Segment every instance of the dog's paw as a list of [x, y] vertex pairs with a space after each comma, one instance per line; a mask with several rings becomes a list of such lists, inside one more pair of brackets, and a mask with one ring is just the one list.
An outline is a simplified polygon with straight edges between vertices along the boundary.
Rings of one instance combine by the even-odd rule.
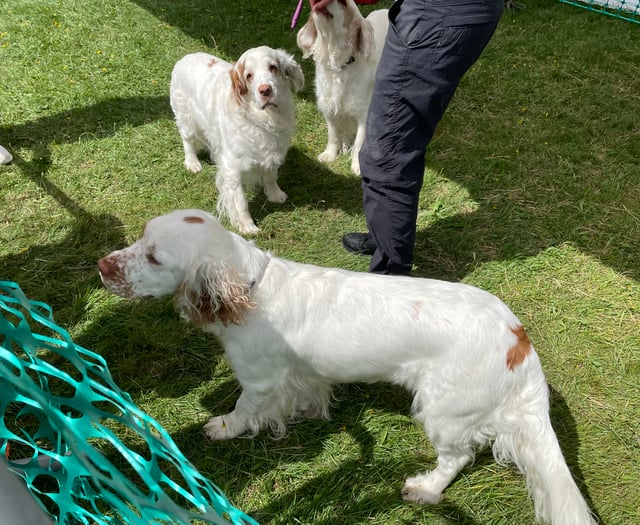
[[267, 194], [267, 197], [270, 202], [275, 203], [279, 203], [279, 204], [283, 203], [287, 200], [288, 196], [287, 194], [278, 188], [277, 190], [271, 191]]
[[236, 226], [239, 232], [243, 234], [252, 235], [258, 234], [260, 230], [253, 221], [249, 221], [241, 223]]
[[217, 416], [210, 418], [208, 422], [204, 425], [203, 429], [207, 437], [211, 440], [218, 440], [231, 439], [240, 435], [240, 433], [232, 422], [234, 418], [230, 415], [224, 416]]
[[351, 167], [351, 171], [355, 174], [359, 176], [361, 175], [360, 163], [358, 158], [353, 158], [355, 159], [352, 159]]
[[428, 477], [422, 476], [418, 476], [413, 478], [407, 478], [401, 491], [401, 495], [403, 500], [421, 504], [436, 504], [440, 502], [443, 497], [442, 493], [435, 493], [429, 490], [428, 483]]
[[186, 169], [192, 173], [198, 173], [202, 170], [202, 166], [200, 162], [201, 161], [195, 160], [185, 160], [184, 166], [185, 164]]
[[332, 162], [337, 159], [337, 152], [333, 149], [327, 149], [317, 156], [317, 160], [323, 163], [327, 163]]

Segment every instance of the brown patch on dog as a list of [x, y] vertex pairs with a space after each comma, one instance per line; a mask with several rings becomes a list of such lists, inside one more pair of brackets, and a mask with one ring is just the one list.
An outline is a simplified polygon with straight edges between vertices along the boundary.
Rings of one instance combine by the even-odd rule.
[[186, 223], [203, 223], [206, 221], [200, 217], [192, 216], [188, 216], [183, 219]]
[[208, 67], [213, 67], [218, 61], [217, 59], [213, 58], [212, 59], [211, 58], [207, 64]]
[[211, 324], [219, 321], [225, 326], [232, 324], [241, 325], [247, 312], [257, 306], [251, 294], [251, 285], [242, 281], [235, 271], [227, 268], [210, 274], [200, 275], [194, 280], [188, 280], [183, 283], [176, 293], [175, 298], [177, 308], [183, 316], [197, 325]]
[[232, 295], [228, 296], [222, 301], [211, 301], [212, 298], [205, 295], [199, 298], [198, 309], [199, 316], [195, 320], [197, 324], [208, 324], [219, 320], [225, 327], [231, 324], [242, 325], [246, 311], [256, 308], [256, 304], [251, 297], [249, 287], [238, 285]]
[[236, 101], [239, 105], [242, 104], [244, 96], [248, 93], [248, 88], [245, 81], [245, 68], [243, 63], [237, 63], [230, 71], [230, 75], [232, 86], [232, 90]]
[[521, 364], [531, 351], [531, 343], [527, 334], [522, 326], [518, 325], [517, 327], [511, 329], [511, 330], [517, 338], [517, 341], [512, 345], [507, 354], [506, 362], [508, 369], [512, 371]]

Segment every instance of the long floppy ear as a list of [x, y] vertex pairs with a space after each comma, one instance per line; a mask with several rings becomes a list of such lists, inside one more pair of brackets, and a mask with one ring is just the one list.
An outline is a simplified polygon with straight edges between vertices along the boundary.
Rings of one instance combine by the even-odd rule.
[[307, 58], [313, 54], [313, 48], [318, 35], [316, 25], [311, 15], [308, 20], [302, 28], [298, 32], [296, 38], [297, 45], [303, 53], [303, 58]]
[[348, 35], [348, 43], [353, 52], [357, 52], [367, 58], [370, 56], [374, 46], [374, 31], [373, 24], [360, 16], [355, 18], [354, 18], [350, 25]]
[[225, 326], [232, 324], [241, 325], [248, 310], [255, 308], [256, 304], [251, 295], [251, 285], [243, 281], [235, 270], [219, 263], [204, 261], [189, 272], [183, 283], [175, 295], [176, 308], [182, 317], [198, 325], [209, 324], [219, 321]]
[[240, 105], [243, 103], [248, 92], [248, 88], [245, 77], [245, 68], [244, 61], [237, 61], [229, 72], [232, 86], [232, 92], [236, 101]]
[[295, 61], [294, 57], [282, 49], [278, 49], [276, 53], [281, 66], [282, 71], [284, 71], [285, 76], [292, 81], [294, 91], [297, 92], [301, 90], [304, 86], [304, 74], [299, 64]]

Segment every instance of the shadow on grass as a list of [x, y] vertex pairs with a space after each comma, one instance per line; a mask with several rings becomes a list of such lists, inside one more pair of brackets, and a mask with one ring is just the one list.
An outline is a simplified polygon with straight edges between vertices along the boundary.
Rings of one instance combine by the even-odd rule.
[[348, 214], [354, 215], [362, 213], [361, 190], [360, 177], [348, 176], [337, 173], [318, 161], [310, 157], [294, 146], [289, 149], [285, 162], [280, 168], [278, 178], [279, 185], [289, 196], [285, 204], [276, 204], [270, 203], [262, 196], [250, 199], [250, 209], [253, 217], [257, 220], [272, 212], [293, 207], [308, 207], [321, 210], [337, 208]]
[[21, 169], [32, 175], [45, 174], [50, 155], [49, 150], [52, 144], [73, 143], [87, 138], [98, 139], [113, 136], [123, 127], [128, 126], [135, 127], [150, 123], [163, 118], [173, 119], [168, 97], [164, 96], [120, 97], [106, 99], [91, 105], [72, 109], [14, 126], [0, 126], [0, 144], [10, 144], [14, 148], [25, 148], [33, 150], [36, 158], [40, 158], [39, 166], [25, 166], [25, 162], [18, 163]]
[[[336, 402], [332, 406], [332, 420], [303, 420], [291, 425], [287, 437], [274, 441], [265, 430], [253, 439], [241, 438], [229, 441], [208, 442], [199, 424], [185, 428], [173, 436], [180, 448], [201, 472], [212, 477], [212, 481], [224, 487], [233, 503], [233, 486], [245, 486], [248, 482], [284, 465], [307, 464], [326, 452], [326, 441], [333, 436], [347, 431], [359, 451], [355, 459], [352, 453], [344, 453], [345, 459], [337, 468], [314, 475], [306, 483], [272, 499], [266, 506], [251, 510], [251, 515], [260, 522], [281, 523], [293, 522], [297, 516], [327, 515], [327, 509], [336, 508], [335, 515], [314, 520], [313, 525], [329, 525], [338, 522], [338, 515], [359, 519], [386, 513], [392, 508], [403, 505], [399, 492], [405, 477], [430, 468], [412, 449], [405, 454], [395, 452], [391, 461], [379, 452], [375, 453], [376, 439], [361, 421], [364, 411], [373, 410], [378, 418], [380, 412], [394, 414], [407, 421], [412, 398], [406, 390], [386, 384], [368, 385], [357, 384], [336, 387]], [[578, 462], [580, 442], [573, 416], [561, 395], [551, 389], [551, 418], [568, 465], [590, 508], [595, 509]], [[202, 405], [217, 416], [232, 410], [239, 391], [235, 380], [221, 385], [202, 399]], [[467, 512], [446, 499], [438, 506], [414, 507], [416, 513], [432, 517], [436, 515], [456, 523], [471, 525], [477, 523]], [[479, 452], [474, 464], [464, 470], [468, 472], [495, 463], [489, 449]], [[370, 491], [373, 478], [383, 480], [384, 490], [374, 490], [371, 496], [360, 496]], [[524, 478], [519, 474], [515, 477], [524, 485]], [[389, 432], [402, 432], [397, 427]], [[415, 516], [405, 523], [414, 523]], [[350, 499], [344, 499], [347, 494], [353, 495]], [[436, 461], [432, 456], [427, 463]], [[208, 452], [202, 453], [203, 446]]]
[[[453, 160], [434, 157], [443, 152], [436, 147], [428, 156], [427, 165], [455, 183], [465, 188], [478, 207], [473, 211], [434, 220], [432, 225], [418, 232], [415, 250], [415, 263], [418, 267], [417, 276], [437, 277], [449, 280], [460, 280], [480, 264], [493, 261], [512, 260], [535, 256], [546, 249], [568, 243], [619, 273], [636, 280], [640, 280], [640, 265], [637, 255], [640, 251], [640, 237], [637, 233], [640, 228], [640, 187], [636, 178], [618, 174], [608, 177], [594, 170], [581, 172], [578, 167], [551, 175], [534, 172], [522, 172], [512, 166], [489, 160], [484, 166], [471, 156], [489, 158], [491, 153], [480, 146], [473, 152]], [[443, 144], [442, 149], [452, 148], [452, 144]], [[551, 170], [545, 166], [540, 171]]]
[[51, 162], [51, 145], [76, 142], [84, 137], [100, 138], [111, 136], [124, 126], [139, 126], [171, 115], [167, 97], [132, 97], [108, 99], [91, 106], [76, 108], [15, 126], [0, 127], [0, 143], [33, 150], [32, 160], [27, 160], [14, 153], [14, 164], [24, 176], [54, 198], [67, 212], [72, 220], [71, 227], [64, 239], [57, 243], [31, 247], [21, 252], [3, 257], [0, 262], [3, 271], [2, 278], [17, 282], [29, 297], [48, 303], [52, 307], [63, 324], [68, 324], [82, 312], [86, 298], [85, 290], [101, 286], [94, 263], [107, 252], [125, 246], [124, 227], [115, 215], [94, 215], [88, 212], [47, 178]]
[[[116, 215], [90, 213], [47, 178], [51, 163], [52, 144], [73, 143], [86, 137], [101, 138], [112, 136], [125, 126], [139, 126], [171, 115], [167, 97], [130, 97], [104, 100], [94, 105], [70, 110], [12, 127], [0, 127], [0, 142], [11, 143], [14, 147], [34, 150], [30, 161], [14, 152], [14, 164], [23, 176], [53, 198], [69, 216], [68, 229], [62, 239], [54, 243], [30, 246], [24, 250], [0, 258], [1, 278], [17, 282], [29, 298], [47, 303], [51, 307], [58, 326], [67, 327], [81, 320], [90, 304], [92, 291], [103, 287], [97, 269], [97, 259], [126, 245], [125, 227]], [[205, 346], [214, 354], [219, 345], [211, 340], [203, 341], [204, 335], [182, 327], [170, 303], [157, 301], [141, 304], [123, 302], [104, 316], [99, 317], [74, 339], [76, 344], [102, 354], [110, 364], [115, 381], [126, 391], [157, 389], [163, 394], [178, 392], [175, 379], [191, 366], [201, 369], [202, 360], [210, 355]], [[184, 334], [175, 344], [184, 345], [177, 349], [157, 334], [173, 324]], [[167, 362], [161, 365], [147, 358], [150, 353], [158, 355], [159, 350]], [[142, 309], [143, 321], [131, 314]], [[140, 370], [140, 377], [131, 377], [131, 369]]]

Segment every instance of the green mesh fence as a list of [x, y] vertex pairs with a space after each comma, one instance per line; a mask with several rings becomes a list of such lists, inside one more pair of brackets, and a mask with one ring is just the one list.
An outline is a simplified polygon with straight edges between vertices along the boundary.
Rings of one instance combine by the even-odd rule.
[[16, 283], [0, 280], [0, 454], [6, 459], [10, 469], [21, 476], [34, 497], [58, 524], [117, 524], [136, 525], [212, 523], [216, 524], [257, 525], [255, 521], [231, 505], [222, 491], [198, 472], [181, 452], [167, 432], [133, 403], [129, 395], [118, 388], [112, 378], [106, 363], [100, 356], [73, 343], [68, 333], [55, 324], [50, 306], [27, 298]]
[[640, 0], [560, 0], [561, 2], [594, 11], [611, 16], [640, 24]]

